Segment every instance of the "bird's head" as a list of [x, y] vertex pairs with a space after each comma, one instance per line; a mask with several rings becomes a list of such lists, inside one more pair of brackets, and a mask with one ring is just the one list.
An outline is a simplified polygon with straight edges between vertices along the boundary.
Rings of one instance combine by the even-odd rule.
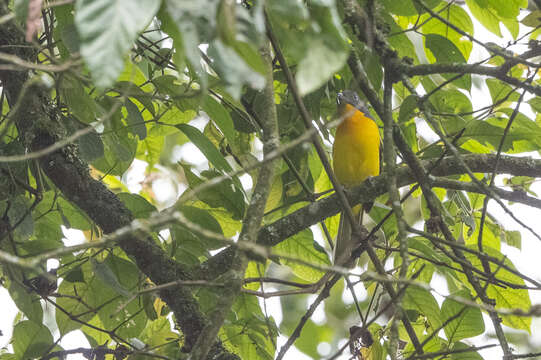
[[337, 103], [339, 112], [343, 114], [347, 109], [347, 105], [353, 106], [355, 108], [363, 112], [364, 114], [369, 115], [369, 113], [365, 103], [360, 99], [357, 93], [351, 90], [345, 90], [337, 94]]

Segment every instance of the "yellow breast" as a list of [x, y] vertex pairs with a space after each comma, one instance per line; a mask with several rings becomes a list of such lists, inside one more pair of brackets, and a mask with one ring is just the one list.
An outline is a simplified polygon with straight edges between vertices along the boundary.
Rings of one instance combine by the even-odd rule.
[[[333, 147], [333, 166], [335, 174], [342, 185], [348, 187], [357, 185], [363, 182], [367, 177], [379, 175], [380, 162], [379, 155], [380, 138], [378, 126], [374, 121], [358, 110], [348, 117], [338, 126]], [[354, 108], [348, 104], [346, 107], [346, 114], [351, 113]]]

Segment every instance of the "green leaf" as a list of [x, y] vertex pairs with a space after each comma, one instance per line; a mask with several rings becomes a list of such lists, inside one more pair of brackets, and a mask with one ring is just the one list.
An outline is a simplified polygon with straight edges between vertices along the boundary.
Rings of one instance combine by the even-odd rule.
[[[529, 147], [530, 150], [536, 150], [541, 144], [541, 125], [530, 119], [522, 113], [518, 112], [504, 141], [504, 148], [507, 148], [511, 142], [513, 148], [519, 146], [516, 150], [516, 152], [524, 151], [528, 151], [527, 144], [521, 143], [520, 140], [526, 140], [532, 144]], [[495, 117], [487, 119], [486, 122], [499, 128], [499, 131], [504, 130], [509, 122], [509, 118], [514, 110], [508, 108], [499, 110], [507, 115], [507, 117]]]
[[241, 230], [242, 222], [238, 220], [232, 219], [232, 213], [222, 208], [212, 208], [206, 204], [201, 202], [197, 202], [192, 205], [205, 210], [217, 220], [221, 227], [223, 232], [224, 236], [229, 237], [235, 236]]
[[150, 217], [152, 213], [157, 213], [156, 207], [150, 203], [144, 198], [138, 194], [126, 193], [120, 193], [116, 195], [124, 204], [128, 208], [135, 218], [141, 218], [146, 219]]
[[163, 316], [154, 321], [149, 322], [138, 338], [145, 343], [148, 348], [153, 348], [153, 354], [164, 356], [171, 359], [182, 359], [181, 347], [178, 344], [182, 335], [172, 331], [171, 328], [171, 324], [168, 318]]
[[[472, 49], [472, 42], [461, 34], [457, 32], [447, 24], [435, 18], [433, 18], [428, 14], [423, 14], [419, 20], [419, 24], [425, 22], [421, 29], [424, 34], [438, 34], [448, 39], [459, 48], [464, 57], [468, 59]], [[450, 5], [443, 1], [434, 11], [438, 13], [450, 23], [456, 26], [463, 31], [472, 36], [474, 35], [474, 27], [471, 19], [467, 12], [460, 6], [452, 4]]]
[[176, 97], [180, 97], [187, 94], [189, 89], [174, 76], [172, 75], [164, 75], [153, 78], [152, 82], [155, 86], [158, 92], [158, 93], [169, 96]]
[[[471, 112], [473, 109], [470, 99], [464, 94], [458, 90], [454, 89], [449, 90], [439, 90], [430, 97], [431, 104], [435, 107], [438, 112], [458, 114]], [[461, 126], [450, 128], [449, 123], [446, 124], [445, 129], [446, 133], [451, 133], [460, 129], [463, 127], [463, 120], [461, 120]], [[459, 121], [456, 117], [450, 119], [444, 119], [444, 121]]]
[[[330, 265], [330, 261], [326, 252], [314, 241], [312, 231], [308, 229], [306, 229], [282, 242], [273, 248], [277, 254], [283, 254], [308, 263], [316, 265]], [[283, 264], [291, 268], [295, 275], [309, 282], [314, 282], [320, 279], [324, 272], [293, 260], [282, 260]]]
[[[135, 85], [128, 88], [129, 89], [127, 93], [121, 95], [132, 96], [138, 98], [140, 97], [137, 90], [132, 89], [137, 86], [141, 87], [141, 91], [145, 88], [148, 90], [152, 90], [147, 77], [140, 67], [136, 62], [130, 61], [126, 58], [125, 66], [120, 74], [117, 79], [117, 84], [121, 84], [119, 89], [122, 90], [123, 86], [122, 84], [126, 82], [131, 83]], [[151, 101], [151, 98], [147, 94], [148, 100], [146, 101]], [[131, 95], [132, 90], [134, 90], [133, 93], [135, 95]]]
[[229, 45], [235, 41], [237, 24], [236, 19], [236, 11], [235, 3], [226, 1], [220, 1], [218, 6], [217, 21], [217, 29], [219, 36], [223, 42]]
[[418, 63], [416, 52], [413, 44], [409, 38], [404, 34], [403, 30], [388, 13], [384, 12], [382, 16], [390, 28], [390, 32], [395, 35], [390, 36], [388, 40], [393, 49], [397, 51], [400, 57], [406, 57], [413, 60], [414, 63]]
[[296, 77], [297, 84], [301, 95], [305, 95], [315, 90], [328, 81], [330, 77], [344, 65], [348, 55], [344, 48], [336, 48], [336, 45], [332, 45], [322, 39], [315, 38], [310, 42], [308, 54], [299, 64], [299, 70]]
[[91, 347], [97, 347], [110, 341], [110, 337], [107, 334], [97, 330], [98, 329], [102, 329], [104, 328], [103, 324], [97, 316], [86, 323], [94, 327], [84, 326], [81, 330], [88, 341]]
[[129, 167], [135, 157], [137, 142], [138, 141], [128, 136], [121, 136], [121, 133], [112, 132], [105, 135], [103, 139], [105, 148], [104, 157], [106, 162], [99, 161], [104, 158], [101, 158], [96, 160], [93, 164], [97, 168], [102, 171], [114, 175], [122, 175]]
[[206, 85], [206, 73], [201, 65], [201, 58], [199, 46], [202, 43], [209, 43], [213, 32], [216, 28], [217, 11], [218, 1], [206, 1], [203, 6], [198, 6], [191, 2], [177, 1], [165, 1], [158, 14], [158, 17], [162, 23], [163, 30], [170, 35], [173, 40], [175, 51], [173, 55], [173, 60], [178, 69], [184, 69], [186, 60], [191, 68], [197, 73], [204, 87]]
[[503, 231], [503, 240], [510, 246], [512, 246], [520, 250], [523, 248], [521, 246], [522, 242], [521, 233], [518, 231]]
[[33, 214], [37, 219], [34, 224], [34, 232], [32, 238], [31, 236], [32, 241], [26, 241], [21, 245], [27, 252], [29, 254], [36, 255], [44, 251], [56, 249], [64, 246], [62, 240], [63, 236], [61, 226], [63, 223], [60, 215], [56, 212], [49, 212], [44, 215]]
[[430, 325], [433, 330], [440, 328], [443, 322], [441, 317], [439, 305], [432, 294], [426, 290], [416, 286], [409, 286], [405, 292], [402, 305], [404, 309], [411, 310], [415, 310], [426, 317]]
[[[445, 11], [439, 15], [444, 17], [449, 22], [453, 24], [463, 31], [473, 36], [474, 34], [474, 26], [472, 21], [470, 17], [466, 11], [460, 6], [453, 4], [446, 4], [443, 1], [439, 7], [445, 7]], [[454, 30], [447, 25], [436, 19], [433, 19], [428, 23], [432, 25], [436, 22], [440, 23], [447, 30], [446, 34], [452, 33], [462, 36], [454, 31]], [[446, 35], [442, 32], [438, 32], [441, 36]]]
[[511, 19], [507, 18], [502, 18], [501, 21], [508, 30], [513, 38], [513, 39], [517, 39], [517, 38], [519, 34], [519, 24], [516, 18]]
[[365, 47], [364, 50], [360, 56], [360, 58], [366, 70], [366, 73], [375, 91], [379, 91], [382, 87], [383, 73], [383, 67], [381, 63], [377, 54], [373, 51]]
[[274, 176], [271, 187], [265, 207], [265, 213], [266, 213], [278, 207], [281, 203], [282, 198], [283, 194], [283, 186], [282, 177], [278, 175], [279, 176]]
[[140, 140], [144, 140], [147, 135], [147, 131], [144, 119], [140, 112], [138, 107], [133, 102], [126, 98], [125, 102], [125, 106], [128, 113], [126, 118], [128, 126], [128, 130], [133, 134], [138, 136]]
[[152, 115], [155, 115], [155, 111], [154, 106], [152, 100], [152, 94], [148, 93], [143, 90], [138, 86], [132, 82], [128, 81], [119, 81], [115, 84], [115, 88], [119, 93], [119, 94], [123, 95], [127, 97], [133, 98], [140, 102]]
[[[499, 229], [492, 229], [496, 226], [488, 219], [486, 219], [485, 224], [483, 230], [483, 245], [491, 247], [500, 251], [501, 243], [500, 237], [495, 235], [499, 232]], [[464, 240], [467, 245], [472, 244], [477, 244], [479, 235], [480, 225], [480, 215], [476, 214], [475, 224], [474, 229], [470, 230], [469, 234], [465, 234], [465, 238]]]
[[[178, 208], [188, 220], [211, 232], [215, 233], [219, 235], [224, 235], [220, 225], [215, 218], [211, 215], [206, 210], [198, 208], [194, 206], [189, 206], [183, 205]], [[220, 246], [216, 240], [210, 240], [210, 242], [214, 243], [214, 246]]]
[[232, 46], [236, 52], [244, 61], [251, 69], [263, 75], [265, 74], [265, 70], [266, 68], [264, 63], [258, 50], [251, 44], [247, 42], [241, 41], [235, 41]]
[[330, 80], [334, 74], [342, 68], [347, 58], [350, 48], [347, 43], [346, 34], [341, 25], [342, 21], [335, 6], [335, 1], [312, 1], [307, 8], [303, 2], [291, 1], [286, 5], [278, 4], [278, 1], [269, 2], [268, 12], [274, 33], [278, 39], [287, 61], [290, 66], [297, 66], [296, 80], [301, 94], [305, 95], [316, 90]]
[[[527, 289], [504, 287], [492, 284], [488, 284], [487, 289], [487, 296], [496, 302], [495, 309], [521, 309], [528, 312], [531, 306], [531, 300]], [[532, 318], [512, 315], [501, 315], [503, 324], [515, 329], [524, 330], [531, 334], [531, 326]], [[490, 271], [494, 273], [496, 278], [521, 286], [525, 285], [524, 280], [520, 277], [496, 264], [490, 263]], [[516, 268], [509, 258], [491, 247], [485, 246], [483, 251], [488, 255], [497, 259], [511, 269], [516, 270]], [[464, 254], [468, 261], [475, 267], [483, 271], [484, 268], [478, 256], [469, 252]], [[477, 244], [467, 246], [477, 252]], [[460, 275], [464, 282], [467, 283], [465, 275]], [[481, 286], [485, 286], [483, 282]]]
[[154, 303], [157, 298], [151, 294], [143, 294], [142, 296], [143, 306], [145, 313], [147, 316], [149, 320], [153, 321], [157, 319], [158, 315], [154, 307]]
[[91, 130], [90, 132], [76, 140], [77, 142], [81, 156], [86, 162], [91, 162], [95, 160], [104, 156], [104, 145], [99, 134], [95, 130]]
[[7, 214], [9, 221], [10, 226], [14, 227], [16, 234], [22, 238], [27, 238], [31, 236], [34, 231], [34, 222], [31, 215], [30, 211], [29, 211], [31, 204], [29, 199], [22, 195], [15, 197], [11, 203], [9, 209], [7, 210]]
[[40, 301], [40, 297], [34, 293], [30, 292], [32, 291], [20, 285], [18, 281], [11, 281], [8, 289], [11, 297], [13, 301], [19, 310], [24, 313], [27, 318], [37, 324], [41, 324], [43, 321], [43, 312]]
[[235, 132], [234, 128], [233, 121], [229, 113], [223, 105], [219, 102], [215, 100], [212, 96], [209, 95], [204, 98], [204, 100], [202, 104], [202, 108], [212, 121], [215, 122], [229, 143], [235, 143]]
[[[209, 205], [209, 206], [217, 208], [222, 207], [231, 212], [233, 219], [239, 220], [244, 217], [245, 205], [244, 196], [243, 192], [234, 185], [231, 179], [227, 179], [211, 187], [201, 191], [196, 194], [197, 198]], [[182, 163], [181, 164], [191, 189], [204, 183], [204, 180], [200, 178], [192, 172], [190, 166]], [[209, 180], [218, 177], [222, 174], [214, 170], [203, 171], [202, 174]]]
[[526, 101], [531, 107], [535, 112], [541, 113], [541, 97], [537, 96], [533, 98], [527, 101]]
[[76, 2], [75, 22], [80, 38], [81, 53], [90, 70], [96, 85], [102, 89], [112, 85], [121, 72], [124, 66], [124, 57], [133, 44], [139, 32], [145, 28], [155, 15], [160, 6], [160, 0], [134, 0], [130, 1], [114, 0], [82, 0]]
[[417, 99], [414, 95], [409, 95], [402, 103], [400, 106], [400, 110], [398, 120], [399, 123], [403, 123], [409, 120], [413, 117], [414, 112], [417, 107]]
[[84, 276], [82, 271], [80, 267], [77, 267], [72, 270], [71, 270], [65, 275], [63, 277], [64, 280], [72, 283], [79, 282], [84, 282]]
[[536, 28], [540, 26], [541, 26], [541, 10], [536, 10], [531, 12], [525, 17], [520, 21], [523, 25], [530, 27]]
[[17, 355], [18, 359], [28, 359], [40, 357], [53, 345], [53, 337], [47, 326], [28, 320], [20, 322], [15, 326], [13, 331], [12, 342], [14, 353]]
[[[27, 182], [28, 172], [27, 162], [15, 162], [13, 163], [6, 163], [0, 164], [0, 169], [8, 172], [11, 176], [0, 176], [0, 200], [5, 200], [19, 194], [23, 194], [24, 190], [19, 186], [15, 180], [16, 178]], [[25, 153], [25, 148], [19, 140], [13, 140], [0, 143], [0, 154], [5, 156], [8, 155], [16, 155]]]
[[303, 2], [297, 1], [270, 1], [265, 4], [269, 13], [286, 21], [290, 23], [299, 23], [308, 20], [309, 17], [309, 13]]
[[258, 72], [253, 70], [233, 48], [225, 44], [218, 39], [209, 44], [208, 55], [214, 60], [211, 65], [225, 83], [228, 91], [233, 98], [239, 100], [242, 86], [247, 85], [255, 89], [260, 89], [264, 86], [265, 80], [263, 76]]
[[63, 224], [68, 227], [83, 230], [89, 230], [91, 227], [88, 217], [85, 213], [76, 206], [71, 203], [62, 197], [59, 197], [55, 200], [57, 201], [56, 206], [58, 210], [67, 222], [68, 223]]
[[[63, 59], [69, 58], [70, 54], [76, 53], [80, 53], [80, 40], [74, 23], [72, 18], [70, 23], [64, 27], [60, 29], [60, 40], [58, 44], [59, 50]], [[55, 10], [55, 17], [58, 13], [58, 6]]]
[[498, 15], [502, 18], [514, 19], [515, 22], [520, 13], [520, 8], [526, 8], [528, 5], [527, 0], [487, 0], [491, 8], [495, 10]]
[[313, 1], [310, 5], [310, 10], [312, 17], [315, 21], [313, 35], [307, 39], [308, 43], [303, 58], [299, 63], [296, 79], [301, 95], [307, 94], [315, 90], [328, 81], [334, 73], [340, 70], [346, 62], [349, 52], [349, 48], [347, 45], [345, 32], [342, 27], [339, 15], [333, 1]]
[[235, 315], [229, 323], [222, 328], [223, 334], [228, 346], [232, 346], [242, 359], [258, 359], [273, 360], [276, 349], [275, 347], [278, 330], [274, 322], [273, 318], [265, 318], [257, 301], [254, 297], [246, 294], [241, 294], [231, 308]]
[[[414, 16], [420, 14], [425, 11], [419, 8], [418, 8], [416, 4], [411, 0], [403, 0], [399, 1], [389, 0], [381, 0], [387, 10], [392, 13], [397, 15], [406, 16]], [[425, 0], [424, 3], [428, 8], [434, 8], [441, 0]]]
[[[174, 242], [173, 249], [175, 252], [175, 258], [180, 261], [189, 265], [194, 265], [199, 264], [199, 257], [210, 257], [209, 251], [223, 247], [223, 243], [213, 238], [207, 237], [197, 232], [193, 232], [190, 228], [181, 224], [175, 224], [171, 230], [172, 237]], [[182, 205], [177, 208], [191, 222], [206, 230], [214, 233], [218, 235], [224, 235], [220, 224], [212, 215], [209, 211], [193, 206]]]
[[92, 269], [97, 278], [114, 290], [119, 294], [128, 299], [132, 294], [126, 289], [122, 286], [117, 278], [115, 273], [107, 266], [107, 264], [96, 261], [93, 257], [90, 260], [92, 267]]
[[299, 338], [295, 342], [295, 347], [302, 352], [307, 355], [312, 359], [317, 359], [322, 357], [318, 352], [316, 347], [313, 346], [314, 343], [332, 343], [334, 332], [335, 329], [327, 323], [320, 324], [316, 324], [312, 319], [308, 319], [308, 321], [304, 324], [302, 333], [301, 333]]
[[439, 272], [448, 276], [456, 277], [454, 270], [448, 269], [452, 262], [447, 257], [435, 251], [433, 246], [430, 241], [425, 238], [419, 237], [408, 237], [408, 247], [413, 250], [415, 250], [419, 253], [426, 257], [434, 263], [443, 264], [447, 265], [437, 265], [436, 267]]
[[[427, 34], [425, 38], [425, 47], [430, 50], [438, 63], [458, 63], [465, 64], [466, 60], [462, 52], [458, 49], [456, 45], [446, 38], [440, 35], [434, 34]], [[452, 82], [460, 87], [469, 91], [471, 88], [471, 74], [467, 74]], [[454, 77], [458, 74], [453, 73], [451, 74], [442, 74], [443, 78], [449, 79]]]
[[226, 172], [231, 172], [232, 168], [219, 151], [212, 143], [208, 138], [203, 135], [198, 129], [190, 125], [186, 124], [179, 124], [175, 126], [185, 134], [190, 140], [205, 156], [210, 163], [219, 170]]
[[519, 99], [519, 94], [509, 85], [497, 79], [490, 78], [486, 80], [493, 103], [494, 104], [505, 100], [504, 104], [514, 102]]
[[[492, 121], [486, 121], [472, 120], [467, 125], [466, 130], [463, 135], [463, 139], [471, 138], [483, 145], [489, 147], [493, 150], [497, 149], [503, 135], [503, 128], [491, 124]], [[505, 138], [502, 149], [503, 152], [508, 152], [513, 149], [514, 143], [530, 139], [535, 133], [530, 132], [528, 133], [520, 131], [510, 131]]]
[[[85, 282], [70, 283], [64, 279], [59, 288], [58, 293], [68, 295], [68, 297], [60, 297], [56, 300], [62, 308], [70, 314], [78, 315], [79, 321], [88, 322], [97, 314], [104, 325], [100, 328], [115, 329], [115, 333], [125, 338], [137, 337], [144, 327], [147, 320], [138, 300], [125, 304], [126, 298], [122, 296], [136, 289], [140, 278], [140, 273], [138, 269], [132, 262], [111, 254], [102, 262], [93, 266], [87, 261], [81, 267]], [[61, 334], [80, 328], [81, 324], [72, 320], [61, 311], [56, 310], [56, 319]], [[92, 267], [97, 267], [98, 272], [93, 274]], [[127, 305], [120, 311], [119, 310], [120, 305]]]
[[[453, 345], [450, 352], [451, 352], [450, 356], [451, 360], [483, 360], [483, 357], [480, 356], [478, 352], [474, 350], [476, 348], [461, 342], [458, 342], [454, 344]], [[467, 351], [457, 352], [460, 350], [464, 350], [467, 349], [472, 349], [472, 351]]]
[[61, 57], [65, 60], [69, 58], [71, 54], [80, 52], [79, 42], [79, 38], [74, 22], [74, 4], [66, 4], [56, 7], [55, 6], [54, 14], [56, 22], [56, 25], [53, 29], [53, 35]]
[[58, 309], [55, 313], [56, 321], [60, 334], [64, 335], [73, 330], [81, 328], [82, 324], [71, 319], [67, 314], [79, 314], [78, 320], [85, 322], [91, 320], [95, 315], [92, 305], [84, 302], [88, 299], [94, 299], [95, 303], [100, 301], [102, 292], [92, 293], [90, 286], [93, 281], [97, 281], [92, 274], [89, 261], [80, 266], [85, 282], [77, 281], [76, 283], [72, 283], [65, 278], [60, 284], [57, 291], [59, 294], [68, 295], [57, 298], [56, 302], [64, 311]]
[[[476, 307], [470, 307], [447, 297], [443, 302], [441, 310], [442, 321], [447, 322], [444, 329], [446, 336], [450, 343], [463, 339], [473, 337], [482, 334], [485, 330], [484, 323], [480, 309]], [[468, 290], [462, 290], [451, 295], [462, 298], [469, 301], [473, 301], [473, 300]], [[448, 322], [447, 320], [453, 317], [455, 318]], [[456, 316], [460, 313], [460, 316]]]
[[407, 123], [400, 126], [404, 134], [407, 144], [411, 147], [412, 151], [417, 152], [419, 151], [418, 139], [417, 132], [417, 128], [416, 124], [414, 120], [412, 120]]
[[[393, 213], [384, 223], [382, 228], [385, 235], [386, 240], [390, 242], [396, 236], [397, 232], [397, 225], [396, 218]], [[388, 214], [389, 210], [387, 206], [381, 206], [376, 202], [370, 212], [370, 216], [374, 221], [375, 223], [379, 223]], [[379, 200], [384, 204], [387, 198], [387, 194], [384, 197]]]
[[152, 130], [158, 127], [163, 127], [155, 124], [150, 126], [150, 135], [145, 138], [145, 140], [139, 142], [136, 154], [137, 158], [147, 162], [148, 164], [148, 171], [152, 170], [154, 166], [160, 161], [161, 157], [167, 153], [167, 149], [164, 149], [165, 141], [164, 136], [156, 135]]
[[7, 353], [4, 353], [0, 354], [0, 359], [3, 360], [17, 360], [18, 358], [15, 354]]
[[197, 114], [194, 109], [185, 109], [185, 111], [181, 111], [178, 107], [174, 106], [166, 110], [161, 117], [158, 125], [151, 127], [151, 135], [156, 136], [163, 136], [172, 134], [176, 132], [175, 128], [168, 125], [176, 125], [182, 123], [187, 123], [193, 119]]
[[[127, 298], [123, 296], [121, 288], [129, 291], [136, 290], [140, 274], [138, 267], [129, 261], [110, 254], [103, 264], [111, 270], [121, 287], [101, 281], [98, 277], [88, 286], [93, 293], [100, 293], [99, 297], [86, 300], [93, 306], [99, 310], [98, 315], [105, 328], [110, 329], [114, 328], [116, 333], [120, 336], [127, 338], [137, 337], [144, 328], [148, 320], [139, 300], [134, 300], [127, 304], [126, 303]], [[119, 309], [122, 306], [124, 306], [120, 312]]]
[[481, 4], [481, 0], [466, 0], [466, 3], [470, 11], [475, 18], [487, 29], [496, 35], [501, 37], [500, 24], [499, 26], [500, 20], [498, 16], [494, 10], [486, 4]]
[[96, 113], [96, 104], [90, 95], [85, 90], [79, 79], [76, 78], [70, 75], [61, 77], [60, 88], [60, 92], [63, 99], [68, 107], [70, 112], [81, 121], [88, 124], [95, 122], [97, 118]]
[[135, 157], [137, 146], [137, 140], [128, 130], [128, 129], [122, 121], [121, 107], [118, 100], [108, 96], [104, 96], [99, 103], [101, 112], [99, 116], [106, 116], [111, 117], [102, 136], [104, 147], [104, 156], [94, 161], [92, 165], [104, 173], [115, 175], [122, 175], [129, 167]]

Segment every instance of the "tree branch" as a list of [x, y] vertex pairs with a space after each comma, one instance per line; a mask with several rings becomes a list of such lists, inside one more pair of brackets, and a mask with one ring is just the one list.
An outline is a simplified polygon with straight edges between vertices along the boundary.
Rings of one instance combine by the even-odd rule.
[[[228, 271], [218, 279], [223, 279], [226, 286], [215, 308], [209, 316], [210, 322], [202, 331], [191, 354], [191, 359], [200, 360], [205, 358], [216, 338], [219, 331], [235, 300], [241, 291], [245, 272], [249, 259], [244, 251], [235, 251], [232, 264]], [[243, 223], [243, 227], [239, 236], [239, 244], [250, 243], [256, 243], [257, 233], [264, 215], [264, 211], [271, 188], [277, 161], [272, 161], [265, 161], [259, 170], [257, 180]], [[267, 157], [278, 149], [279, 145], [278, 125], [274, 96], [274, 89], [272, 61], [269, 45], [265, 45], [260, 51], [266, 67], [266, 83], [263, 93], [264, 106], [260, 117], [263, 134], [263, 147], [264, 157]]]
[[[273, 246], [308, 227], [330, 216], [337, 214], [342, 209], [336, 195], [332, 195], [300, 209], [285, 217], [264, 227], [259, 234], [258, 243], [269, 246]], [[541, 160], [529, 158], [520, 158], [509, 156], [501, 156], [498, 169], [499, 174], [521, 175], [535, 177], [541, 177]], [[370, 179], [346, 192], [347, 199], [354, 206], [360, 203], [370, 202], [387, 191], [385, 184], [385, 174]], [[496, 156], [487, 154], [463, 155], [462, 159], [472, 172], [487, 172], [492, 169]], [[451, 156], [443, 159], [440, 163], [432, 172], [432, 176], [446, 176], [462, 174], [467, 172], [455, 157]], [[403, 166], [397, 169], [398, 187], [409, 185], [416, 182], [413, 171], [407, 167]], [[425, 168], [430, 168], [436, 160], [426, 160], [421, 162]]]
[[432, 64], [410, 65], [404, 64], [400, 65], [400, 72], [410, 77], [445, 73], [474, 74], [493, 77], [514, 86], [527, 90], [527, 91], [536, 95], [541, 96], [541, 86], [537, 86], [508, 75], [506, 75], [506, 69], [505, 64], [498, 67], [494, 67], [477, 64], [471, 64], [451, 63], [447, 64], [437, 63]]
[[[257, 243], [266, 246], [274, 246], [303, 230], [331, 216], [335, 215], [342, 210], [341, 203], [336, 194], [329, 196], [306, 206], [264, 227], [259, 231]], [[541, 159], [523, 158], [511, 156], [501, 156], [497, 173], [519, 176], [541, 177]], [[372, 201], [387, 192], [385, 174], [377, 177], [370, 178], [362, 184], [346, 191], [346, 197], [352, 206]], [[202, 264], [197, 273], [197, 279], [212, 280], [226, 268], [231, 267], [233, 249], [229, 247]], [[496, 155], [486, 154], [471, 154], [462, 156], [462, 160], [472, 172], [479, 173], [492, 171]], [[462, 163], [453, 156], [442, 158], [431, 172], [431, 176], [446, 176], [457, 175], [467, 173]], [[465, 186], [464, 190], [471, 191], [477, 186], [477, 194], [485, 191], [475, 183], [461, 183], [438, 177], [432, 186], [444, 187], [448, 186], [452, 189], [463, 189], [459, 186]], [[530, 204], [541, 205], [541, 200], [503, 190], [492, 188], [497, 194], [504, 193], [503, 199]], [[403, 165], [397, 169], [398, 188], [417, 182], [411, 169]], [[424, 167], [431, 169], [438, 159], [420, 161]]]
[[[92, 178], [89, 172], [88, 165], [81, 160], [76, 145], [69, 145], [61, 149], [45, 155], [38, 160], [43, 171], [62, 192], [68, 200], [79, 207], [107, 234], [132, 223], [133, 216], [116, 195], [108, 189], [100, 182]], [[54, 106], [49, 96], [49, 91], [36, 81], [32, 80], [28, 71], [14, 71], [0, 70], [0, 79], [7, 94], [8, 102], [12, 108], [19, 100], [25, 105], [18, 107], [12, 115], [19, 132], [31, 151], [35, 152], [52, 145], [63, 138], [63, 128], [60, 123], [60, 113]], [[170, 258], [154, 241], [151, 236], [128, 235], [119, 242], [120, 247], [135, 261], [140, 270], [158, 285], [178, 280], [191, 280], [190, 271]], [[185, 337], [184, 350], [189, 351], [207, 322], [189, 288], [178, 287], [161, 290], [159, 294], [171, 309]], [[12, 20], [0, 25], [0, 48], [4, 48], [25, 61], [35, 62], [36, 53], [32, 45], [25, 43], [24, 34], [14, 21]], [[225, 359], [233, 356], [218, 343], [213, 349], [213, 353], [225, 354]], [[4, 1], [0, 1], [0, 17], [9, 13]]]

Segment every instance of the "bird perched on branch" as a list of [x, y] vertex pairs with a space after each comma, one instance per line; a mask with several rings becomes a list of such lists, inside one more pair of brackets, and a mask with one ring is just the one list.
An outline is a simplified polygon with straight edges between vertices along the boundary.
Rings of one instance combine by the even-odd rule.
[[[370, 117], [369, 112], [365, 105], [354, 91], [346, 90], [337, 95], [338, 116], [344, 119], [337, 128], [333, 146], [333, 166], [336, 177], [342, 186], [349, 188], [360, 184], [369, 177], [380, 175], [380, 145], [381, 141], [378, 127], [374, 120]], [[334, 264], [353, 268], [354, 263], [348, 262], [352, 252], [359, 244], [360, 239], [352, 239], [352, 226], [344, 214], [341, 214], [339, 228], [333, 256]], [[355, 206], [353, 210], [356, 220], [362, 223], [362, 212], [370, 210], [372, 203], [361, 206]]]

